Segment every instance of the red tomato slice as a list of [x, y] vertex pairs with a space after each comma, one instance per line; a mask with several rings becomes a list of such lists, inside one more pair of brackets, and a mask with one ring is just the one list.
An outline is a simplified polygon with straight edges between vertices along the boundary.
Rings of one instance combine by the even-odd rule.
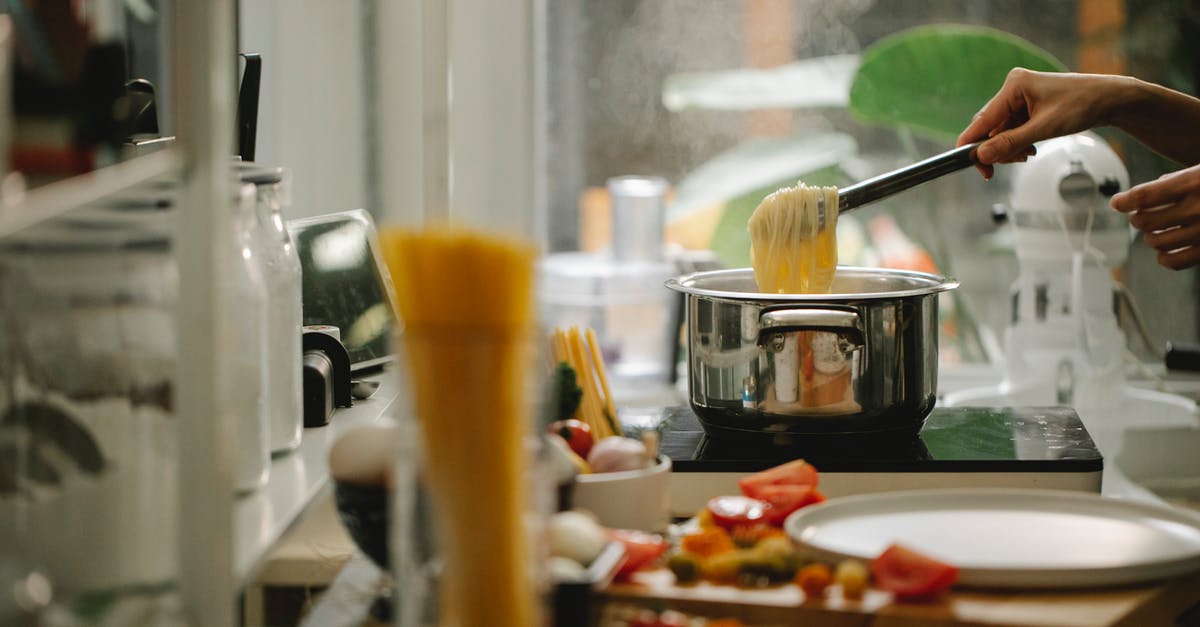
[[781, 527], [788, 516], [799, 509], [808, 505], [823, 502], [826, 498], [815, 487], [806, 485], [775, 484], [762, 486], [756, 489], [757, 498], [770, 505], [766, 513], [766, 523]]
[[745, 496], [730, 495], [714, 497], [708, 501], [707, 508], [716, 524], [727, 529], [744, 525], [749, 525], [759, 522], [764, 522], [770, 505], [763, 501]]
[[817, 487], [819, 476], [817, 470], [801, 458], [775, 467], [767, 469], [740, 479], [738, 483], [743, 494], [753, 498], [759, 498], [758, 492], [761, 487], [769, 485], [795, 485]]
[[942, 562], [901, 545], [893, 544], [870, 563], [870, 570], [879, 588], [892, 592], [898, 600], [925, 600], [935, 597], [951, 587], [958, 577], [958, 568]]
[[665, 553], [669, 547], [668, 542], [658, 535], [634, 530], [610, 529], [608, 535], [610, 539], [620, 541], [624, 547], [626, 555], [626, 560], [616, 573], [616, 577], [620, 578], [625, 577], [648, 565]]

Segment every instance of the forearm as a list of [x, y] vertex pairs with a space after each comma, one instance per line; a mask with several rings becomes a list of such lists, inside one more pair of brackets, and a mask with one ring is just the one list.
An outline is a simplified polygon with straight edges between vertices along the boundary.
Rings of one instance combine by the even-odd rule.
[[1114, 101], [1103, 123], [1119, 128], [1158, 153], [1184, 165], [1194, 165], [1200, 162], [1200, 99], [1152, 83], [1130, 78], [1114, 95]]

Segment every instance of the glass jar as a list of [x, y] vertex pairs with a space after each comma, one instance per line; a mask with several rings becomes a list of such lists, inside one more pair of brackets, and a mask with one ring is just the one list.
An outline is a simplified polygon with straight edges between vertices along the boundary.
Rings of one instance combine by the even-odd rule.
[[267, 384], [268, 440], [273, 454], [284, 454], [298, 447], [302, 438], [303, 416], [302, 318], [301, 267], [299, 256], [287, 229], [283, 211], [290, 203], [290, 173], [284, 168], [239, 164], [241, 180], [256, 187], [256, 237], [262, 257], [263, 277], [266, 284], [267, 310], [266, 349], [270, 364]]
[[252, 492], [265, 484], [269, 477], [270, 462], [268, 386], [270, 364], [267, 349], [268, 327], [268, 305], [264, 266], [264, 255], [258, 234], [258, 220], [255, 212], [256, 188], [252, 183], [239, 185], [230, 205], [230, 248], [225, 258], [224, 287], [232, 305], [224, 309], [230, 317], [223, 323], [229, 334], [230, 350], [220, 351], [225, 362], [219, 370], [225, 377], [224, 383], [227, 393], [222, 404], [223, 411], [230, 413], [237, 432], [237, 461], [235, 473], [235, 490], [239, 493]]
[[174, 313], [179, 286], [164, 215], [168, 204], [157, 202], [88, 207], [5, 238], [0, 244], [0, 346], [2, 389], [0, 400], [0, 446], [15, 471], [0, 482], [0, 549], [48, 576], [60, 598], [168, 586], [177, 576], [178, 444], [173, 395], [177, 354]]

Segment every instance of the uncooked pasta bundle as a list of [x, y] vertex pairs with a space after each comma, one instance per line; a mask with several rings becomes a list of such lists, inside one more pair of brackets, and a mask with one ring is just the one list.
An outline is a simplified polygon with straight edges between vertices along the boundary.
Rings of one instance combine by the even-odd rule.
[[526, 528], [531, 494], [527, 436], [530, 432], [529, 371], [534, 353], [533, 268], [535, 249], [531, 244], [462, 228], [440, 226], [417, 230], [384, 227], [379, 236], [391, 275], [404, 328], [399, 345], [408, 362], [413, 398], [424, 449], [423, 473], [433, 499], [443, 570], [439, 583], [441, 627], [526, 627], [539, 624], [538, 593], [533, 579], [531, 535]]
[[[759, 291], [765, 293], [827, 293], [832, 283], [837, 263], [836, 225], [838, 213], [838, 195], [836, 187], [812, 187], [799, 183], [794, 187], [783, 188], [768, 195], [757, 207], [748, 222], [751, 244], [751, 262]], [[821, 219], [820, 202], [823, 197], [825, 220]]]

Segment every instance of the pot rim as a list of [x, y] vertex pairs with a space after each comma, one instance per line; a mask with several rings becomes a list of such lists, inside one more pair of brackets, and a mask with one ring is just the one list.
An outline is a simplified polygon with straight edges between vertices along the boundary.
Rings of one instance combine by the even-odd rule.
[[698, 287], [694, 284], [705, 279], [734, 275], [753, 274], [752, 268], [741, 268], [696, 272], [673, 278], [664, 283], [667, 288], [686, 294], [711, 298], [738, 301], [804, 302], [819, 303], [890, 299], [930, 295], [954, 289], [960, 286], [959, 281], [951, 277], [916, 271], [839, 265], [836, 271], [878, 276], [879, 275], [901, 277], [925, 283], [923, 287], [880, 292], [848, 293], [780, 294], [718, 290]]

